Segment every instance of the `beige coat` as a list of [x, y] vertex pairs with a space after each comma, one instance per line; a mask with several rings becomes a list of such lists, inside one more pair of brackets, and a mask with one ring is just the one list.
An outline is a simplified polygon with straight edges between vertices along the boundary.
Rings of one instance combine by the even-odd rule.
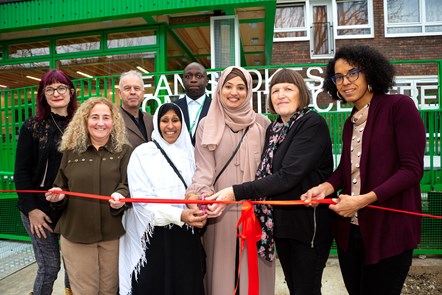
[[[241, 207], [237, 205], [231, 205], [224, 211], [223, 215], [215, 219], [209, 219], [203, 237], [203, 242], [206, 253], [206, 294], [217, 295], [233, 294], [235, 286], [236, 226], [241, 213]], [[216, 192], [222, 189], [242, 182], [244, 174], [240, 167], [240, 150], [235, 156], [219, 178], [216, 184], [212, 186], [213, 181], [230, 157], [241, 139], [244, 130], [234, 133], [229, 128], [225, 128], [222, 140], [213, 152], [201, 146], [201, 138], [204, 128], [206, 117], [201, 122], [197, 132], [197, 138], [195, 148], [195, 159], [197, 167], [191, 185], [186, 192], [205, 193]], [[265, 295], [273, 294], [275, 282], [274, 269], [274, 264], [259, 258], [260, 294]], [[264, 143], [266, 129], [270, 122], [265, 116], [257, 115], [256, 122], [260, 127], [259, 137], [249, 142], [260, 146], [257, 150], [262, 151]], [[247, 256], [245, 252], [241, 259], [240, 294], [248, 294], [248, 283]], [[256, 161], [256, 168], [260, 162], [261, 153], [257, 153], [254, 157]]]

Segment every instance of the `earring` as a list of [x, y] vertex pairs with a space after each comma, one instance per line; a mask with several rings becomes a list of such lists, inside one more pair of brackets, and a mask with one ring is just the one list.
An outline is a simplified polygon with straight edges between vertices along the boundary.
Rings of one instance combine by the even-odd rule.
[[368, 84], [368, 87], [367, 85], [368, 92], [372, 93], [373, 89], [372, 91], [372, 86]]
[[343, 100], [344, 100], [342, 96], [341, 97], [339, 91], [337, 91], [337, 95], [338, 99]]

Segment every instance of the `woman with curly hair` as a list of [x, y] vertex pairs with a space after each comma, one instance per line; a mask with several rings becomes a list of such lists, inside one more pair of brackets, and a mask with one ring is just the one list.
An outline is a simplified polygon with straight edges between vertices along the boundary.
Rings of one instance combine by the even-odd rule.
[[[64, 207], [63, 213], [54, 231], [61, 234], [61, 247], [72, 289], [74, 294], [117, 294], [118, 286], [118, 270], [119, 238], [124, 232], [121, 220], [125, 204], [118, 199], [128, 196], [127, 173], [127, 167], [132, 149], [126, 138], [124, 122], [118, 109], [114, 104], [104, 97], [87, 99], [78, 109], [62, 138], [60, 149], [63, 155], [59, 171], [54, 183], [54, 187], [46, 195], [48, 201], [55, 202], [55, 206]], [[57, 192], [58, 190], [113, 196], [109, 202], [94, 199], [66, 196]]]
[[[36, 115], [27, 119], [21, 127], [17, 145], [14, 177], [16, 189], [21, 190], [46, 190], [51, 188], [59, 167], [62, 155], [57, 149], [64, 131], [71, 119], [77, 107], [75, 88], [70, 78], [62, 70], [50, 70], [43, 75], [39, 85], [36, 104]], [[51, 207], [49, 202], [45, 198], [43, 193], [18, 193], [18, 207], [20, 211], [23, 224], [30, 237], [38, 269], [33, 288], [33, 295], [52, 294], [53, 286], [60, 268], [59, 235], [53, 231], [61, 215], [62, 211]], [[69, 294], [69, 281], [65, 275], [66, 294]]]
[[341, 191], [335, 205], [328, 206], [340, 216], [333, 221], [333, 232], [337, 243], [340, 266], [346, 287], [350, 295], [357, 294], [400, 294], [412, 261], [413, 249], [417, 247], [420, 239], [421, 217], [365, 207], [370, 204], [389, 208], [415, 212], [421, 212], [420, 180], [423, 174], [423, 159], [426, 140], [423, 122], [413, 102], [409, 97], [398, 94], [386, 94], [393, 84], [394, 68], [382, 54], [372, 48], [364, 46], [342, 47], [328, 64], [324, 87], [334, 98], [352, 103], [354, 107], [344, 126], [343, 133], [343, 145], [341, 159], [338, 167], [327, 181], [308, 190], [302, 197], [306, 201], [321, 199], [335, 192]]

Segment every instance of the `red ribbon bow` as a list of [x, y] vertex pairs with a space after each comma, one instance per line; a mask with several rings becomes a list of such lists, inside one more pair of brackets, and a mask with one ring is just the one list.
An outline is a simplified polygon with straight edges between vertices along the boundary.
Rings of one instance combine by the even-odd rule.
[[[249, 201], [245, 201], [242, 205], [242, 212], [237, 224], [238, 235], [237, 235], [240, 240], [240, 257], [239, 261], [241, 261], [242, 253], [245, 243], [247, 244], [248, 266], [248, 295], [254, 295], [259, 294], [259, 281], [258, 262], [257, 243], [260, 239], [262, 234], [262, 230], [254, 212], [252, 203]], [[239, 283], [240, 269], [240, 262], [238, 268], [238, 281]], [[238, 287], [238, 282], [235, 289], [235, 294]]]

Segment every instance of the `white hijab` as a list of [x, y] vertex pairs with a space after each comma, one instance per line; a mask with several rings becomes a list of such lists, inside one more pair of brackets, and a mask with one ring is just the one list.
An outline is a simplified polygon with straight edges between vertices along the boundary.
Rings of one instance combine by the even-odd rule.
[[[184, 199], [185, 193], [185, 188], [182, 182], [153, 142], [148, 142], [139, 146], [133, 151], [128, 167], [129, 188], [132, 198], [151, 198]], [[123, 222], [126, 232], [120, 239], [119, 270], [119, 278], [120, 294], [131, 294], [132, 275], [138, 276], [141, 267], [149, 262], [145, 255], [155, 224], [155, 215], [154, 210], [158, 210], [158, 206], [171, 206], [184, 208], [184, 205], [164, 205], [140, 203], [136, 203], [124, 213]], [[194, 149], [189, 136], [182, 112], [176, 104], [166, 104], [157, 109], [153, 118], [154, 129], [151, 138], [158, 143], [169, 157], [185, 180], [186, 184], [190, 185], [195, 168]], [[164, 108], [171, 108], [180, 112], [182, 125], [180, 134], [175, 142], [170, 144], [162, 137], [159, 128], [159, 112], [164, 115]]]
[[[172, 103], [164, 104], [155, 112], [153, 119], [153, 123], [154, 127], [152, 135], [152, 139], [156, 141], [162, 148], [169, 157], [176, 167], [179, 170], [187, 185], [191, 184], [192, 177], [195, 169], [194, 148], [191, 142], [190, 136], [188, 135], [187, 128], [182, 111], [177, 105]], [[175, 110], [179, 110], [181, 114], [181, 120], [182, 126], [180, 134], [176, 141], [174, 143], [170, 144], [165, 140], [160, 133], [159, 126], [159, 112], [163, 107], [174, 106]], [[162, 115], [166, 114], [162, 111]]]

